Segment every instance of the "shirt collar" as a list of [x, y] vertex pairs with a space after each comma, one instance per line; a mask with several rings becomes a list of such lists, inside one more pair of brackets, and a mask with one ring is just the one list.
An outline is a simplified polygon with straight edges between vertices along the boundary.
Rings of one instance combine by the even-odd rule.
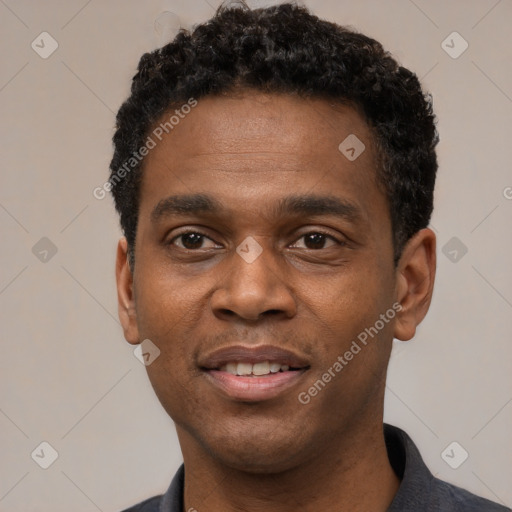
[[[417, 500], [419, 495], [424, 499], [431, 495], [431, 489], [434, 481], [434, 477], [424, 462], [417, 447], [407, 433], [397, 427], [388, 424], [384, 424], [384, 434], [390, 462], [396, 474], [401, 480], [400, 486], [387, 512], [397, 512], [411, 509], [408, 507], [412, 500]], [[423, 505], [429, 505], [423, 501]]]
[[170, 486], [162, 498], [158, 512], [182, 512], [184, 509], [184, 466], [182, 463], [171, 482]]

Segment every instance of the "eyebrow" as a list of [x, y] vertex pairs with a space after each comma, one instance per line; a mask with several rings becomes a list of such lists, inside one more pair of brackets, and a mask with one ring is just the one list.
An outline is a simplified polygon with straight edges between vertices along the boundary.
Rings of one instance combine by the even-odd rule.
[[[348, 201], [331, 195], [325, 196], [310, 194], [304, 195], [292, 195], [280, 199], [276, 205], [272, 207], [272, 214], [277, 218], [288, 215], [321, 216], [335, 216], [354, 223], [362, 219], [362, 213], [359, 207]], [[168, 216], [186, 216], [200, 214], [219, 215], [226, 212], [220, 201], [207, 194], [198, 193], [192, 194], [170, 196], [162, 200], [156, 205], [151, 214], [151, 220], [155, 223]]]

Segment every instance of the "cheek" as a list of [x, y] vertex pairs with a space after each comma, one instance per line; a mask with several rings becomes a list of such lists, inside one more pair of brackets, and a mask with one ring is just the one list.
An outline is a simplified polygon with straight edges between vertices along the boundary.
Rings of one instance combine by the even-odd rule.
[[302, 402], [309, 401], [304, 407], [308, 407], [312, 417], [322, 418], [326, 429], [333, 428], [344, 418], [348, 422], [353, 418], [376, 414], [380, 409], [380, 400], [383, 389], [392, 342], [393, 320], [390, 314], [386, 323], [380, 319], [380, 315], [385, 313], [388, 309], [376, 306], [375, 302], [358, 301], [347, 299], [330, 306], [331, 321], [328, 325], [324, 323], [318, 326], [321, 332], [317, 333], [317, 364], [311, 368], [311, 374], [303, 389]]
[[346, 399], [368, 391], [381, 379], [386, 370], [392, 341], [395, 312], [392, 308], [392, 280], [390, 276], [389, 268], [382, 268], [376, 260], [362, 268], [354, 268], [342, 273], [320, 286], [316, 285], [302, 290], [301, 301], [308, 305], [311, 322], [314, 326], [313, 335], [317, 340], [315, 351], [318, 359], [309, 383], [322, 379], [323, 374], [330, 371], [326, 379], [330, 379], [328, 386], [331, 393], [336, 389]]
[[136, 284], [136, 297], [137, 323], [141, 338], [151, 340], [160, 350], [158, 357], [146, 369], [153, 389], [166, 411], [176, 420], [176, 414], [186, 415], [188, 410], [192, 412], [198, 407], [198, 397], [194, 394], [195, 378], [200, 374], [195, 365], [194, 356], [199, 341], [193, 332], [199, 324], [201, 314], [204, 314], [204, 290], [196, 280], [187, 280], [169, 273], [156, 270], [139, 274]]
[[303, 280], [298, 289], [298, 301], [303, 307], [305, 313], [304, 318], [311, 316], [316, 317], [317, 327], [325, 329], [344, 340], [356, 336], [361, 330], [372, 325], [389, 306], [391, 283], [389, 276], [389, 269], [380, 269], [377, 261], [364, 262], [362, 258], [350, 262], [346, 269], [342, 269], [338, 274]]
[[150, 365], [146, 367], [148, 376], [155, 391], [160, 400], [163, 404], [170, 403], [183, 402], [183, 404], [189, 404], [194, 401], [193, 384], [192, 386], [193, 377], [187, 368], [187, 361], [183, 349], [179, 347], [169, 350], [165, 346], [159, 357]]
[[137, 314], [137, 323], [141, 335], [153, 340], [157, 345], [167, 343], [173, 339], [181, 339], [180, 334], [187, 329], [197, 321], [197, 315], [203, 306], [204, 296], [204, 286], [199, 279], [187, 279], [160, 263], [150, 262], [144, 266], [153, 270], [142, 272], [137, 276], [135, 297]]

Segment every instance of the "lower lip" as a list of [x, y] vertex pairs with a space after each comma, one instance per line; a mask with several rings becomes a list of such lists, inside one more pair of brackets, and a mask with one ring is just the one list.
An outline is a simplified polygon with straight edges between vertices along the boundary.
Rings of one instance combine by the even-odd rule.
[[307, 369], [279, 372], [262, 376], [237, 376], [227, 372], [218, 370], [207, 370], [205, 374], [210, 382], [228, 396], [233, 399], [241, 401], [259, 401], [268, 400], [276, 397], [296, 384]]

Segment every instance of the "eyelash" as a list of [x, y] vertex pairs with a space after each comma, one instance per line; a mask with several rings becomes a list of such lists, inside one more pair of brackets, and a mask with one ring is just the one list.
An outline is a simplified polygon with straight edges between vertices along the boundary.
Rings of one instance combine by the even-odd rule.
[[[328, 233], [321, 230], [312, 230], [301, 235], [296, 241], [301, 239], [308, 235], [315, 234], [319, 234], [324, 236], [332, 240], [340, 246], [346, 245], [344, 241], [339, 240], [332, 235]], [[171, 239], [166, 245], [174, 245], [173, 242], [179, 238], [185, 235], [192, 234], [196, 234], [213, 241], [209, 236], [202, 232], [197, 230], [188, 230], [180, 233]], [[197, 251], [202, 249], [188, 249], [180, 247], [183, 250], [192, 252]], [[321, 250], [327, 248], [315, 249], [305, 249], [315, 251]]]

